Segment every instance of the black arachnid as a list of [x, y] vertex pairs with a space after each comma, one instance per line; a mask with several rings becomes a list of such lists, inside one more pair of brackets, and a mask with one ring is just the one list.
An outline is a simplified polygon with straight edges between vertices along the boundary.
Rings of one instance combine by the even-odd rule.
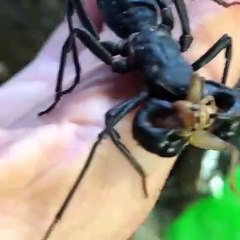
[[[135, 69], [143, 73], [145, 81], [142, 91], [136, 96], [116, 106], [108, 111], [105, 116], [106, 127], [99, 135], [98, 139], [93, 146], [87, 160], [86, 164], [76, 180], [65, 200], [43, 238], [43, 240], [47, 240], [56, 224], [60, 220], [76, 189], [89, 167], [96, 149], [105, 136], [109, 136], [114, 144], [127, 159], [142, 178], [145, 195], [147, 195], [145, 180], [145, 172], [126, 147], [120, 140], [120, 135], [114, 128], [116, 124], [130, 112], [143, 104], [145, 104], [138, 112], [133, 122], [133, 137], [140, 143], [143, 148], [160, 156], [170, 157], [179, 154], [186, 144], [197, 144], [190, 139], [193, 132], [199, 128], [204, 130], [211, 126], [218, 108], [208, 108], [208, 102], [201, 101], [204, 96], [213, 95], [217, 96], [222, 92], [227, 95], [230, 101], [234, 101], [233, 105], [225, 110], [217, 120], [227, 121], [226, 126], [218, 134], [223, 137], [232, 134], [232, 128], [237, 121], [234, 117], [240, 108], [233, 91], [223, 85], [207, 81], [203, 88], [203, 95], [201, 90], [198, 98], [195, 102], [186, 97], [192, 90], [188, 88], [194, 81], [193, 73], [208, 63], [222, 50], [226, 50], [225, 56], [226, 60], [221, 83], [225, 84], [231, 59], [232, 47], [231, 37], [225, 34], [203, 55], [191, 65], [186, 61], [181, 53], [189, 48], [193, 39], [190, 32], [189, 22], [184, 0], [173, 0], [178, 13], [182, 28], [182, 34], [178, 42], [172, 38], [171, 33], [174, 23], [172, 9], [162, 0], [96, 0], [105, 23], [113, 30], [116, 35], [122, 39], [119, 43], [108, 41], [101, 41], [86, 13], [80, 0], [68, 0], [67, 17], [70, 33], [64, 44], [62, 51], [57, 83], [55, 101], [49, 108], [38, 115], [46, 114], [54, 108], [64, 94], [71, 92], [80, 81], [80, 64], [78, 60], [77, 51], [75, 40], [79, 39], [87, 48], [101, 60], [112, 68], [113, 72], [125, 73]], [[207, 114], [209, 109], [215, 110], [205, 119], [206, 123], [200, 124], [198, 117], [193, 119], [194, 128], [190, 131], [187, 124], [183, 126], [185, 110], [181, 108], [172, 110], [173, 100], [192, 102], [200, 108], [204, 107], [198, 114], [202, 113]], [[67, 54], [72, 51], [76, 74], [74, 84], [69, 88], [63, 91], [62, 86], [63, 76]], [[169, 118], [174, 120], [172, 128], [177, 129], [176, 132], [164, 127], [158, 126], [152, 129], [148, 129], [150, 121], [149, 116], [157, 116], [159, 120], [162, 109], [169, 111]], [[73, 28], [72, 17], [75, 10], [84, 27]], [[161, 13], [161, 22], [158, 24], [158, 9]], [[178, 111], [184, 115], [176, 115], [174, 111]], [[177, 132], [180, 127], [184, 128], [182, 132]], [[115, 58], [118, 54], [122, 58]], [[143, 139], [148, 136], [147, 142]], [[218, 149], [222, 149], [218, 144]], [[206, 138], [197, 138], [197, 140]]]

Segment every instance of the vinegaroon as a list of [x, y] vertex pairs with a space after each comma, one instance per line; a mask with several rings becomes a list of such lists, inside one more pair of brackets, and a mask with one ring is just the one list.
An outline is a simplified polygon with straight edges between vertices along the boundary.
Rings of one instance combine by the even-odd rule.
[[[99, 37], [87, 16], [80, 0], [68, 0], [67, 16], [70, 33], [66, 41], [63, 46], [56, 90], [56, 95], [54, 103], [47, 109], [38, 115], [42, 115], [52, 110], [64, 94], [71, 92], [79, 82], [80, 78], [80, 65], [78, 61], [75, 38], [79, 39], [88, 48], [100, 59], [106, 64], [111, 66], [113, 71], [123, 73], [136, 69], [143, 72], [146, 80], [142, 91], [136, 96], [118, 105], [107, 112], [105, 116], [106, 127], [99, 136], [90, 153], [86, 164], [79, 175], [65, 200], [43, 238], [43, 240], [47, 240], [57, 222], [60, 220], [76, 189], [87, 170], [90, 164], [96, 149], [105, 136], [109, 136], [114, 144], [127, 159], [142, 178], [145, 195], [147, 195], [145, 183], [145, 172], [126, 147], [120, 140], [120, 135], [113, 127], [130, 112], [145, 102], [146, 106], [141, 109], [133, 122], [133, 136], [144, 148], [161, 156], [173, 156], [179, 153], [189, 138], [182, 133], [176, 136], [176, 141], [170, 138], [176, 134], [168, 134], [169, 129], [164, 128], [160, 128], [160, 133], [155, 129], [146, 144], [141, 138], [143, 130], [148, 130], [147, 121], [143, 121], [150, 113], [158, 113], [157, 108], [163, 103], [154, 105], [153, 112], [148, 108], [155, 100], [153, 98], [170, 100], [184, 99], [192, 78], [193, 72], [201, 68], [215, 57], [221, 50], [226, 49], [225, 56], [226, 60], [221, 83], [225, 84], [231, 58], [231, 38], [226, 34], [221, 37], [207, 52], [191, 65], [186, 62], [181, 53], [189, 48], [193, 39], [190, 32], [189, 23], [186, 8], [183, 0], [175, 0], [173, 1], [178, 13], [182, 27], [182, 34], [178, 43], [171, 37], [171, 33], [174, 23], [173, 15], [170, 7], [162, 0], [98, 0], [97, 2], [102, 14], [104, 20], [109, 27], [123, 40], [118, 43], [107, 41], [100, 41]], [[73, 85], [66, 90], [62, 89], [63, 74], [67, 55], [72, 50], [76, 76]], [[85, 28], [73, 28], [72, 17], [75, 10], [84, 27]], [[210, 82], [205, 86], [216, 90], [224, 88], [223, 85], [216, 86]], [[158, 25], [158, 9], [161, 13], [162, 21]], [[114, 58], [118, 55], [122, 56], [122, 58]], [[226, 124], [228, 129], [231, 124]], [[159, 148], [153, 148], [157, 144]]]

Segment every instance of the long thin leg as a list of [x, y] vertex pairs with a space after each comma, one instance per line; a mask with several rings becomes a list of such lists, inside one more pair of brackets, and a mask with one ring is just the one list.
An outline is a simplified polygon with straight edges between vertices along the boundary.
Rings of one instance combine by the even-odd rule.
[[[76, 75], [72, 86], [71, 86], [67, 89], [63, 91], [62, 92], [62, 87], [63, 75], [58, 76], [56, 90], [56, 97], [61, 94], [60, 99], [62, 95], [72, 92], [75, 87], [79, 84], [80, 80], [80, 75], [81, 69], [78, 57], [78, 53], [75, 41], [75, 39], [73, 39], [72, 49], [73, 53], [73, 61]], [[73, 29], [73, 25], [72, 18], [70, 17], [73, 13], [73, 8], [70, 2], [68, 3], [67, 12], [67, 19], [70, 32], [71, 33]]]
[[[193, 40], [191, 33], [188, 15], [187, 12], [186, 6], [183, 0], [173, 0], [175, 6], [178, 13], [182, 28], [182, 34], [179, 40], [179, 43], [181, 47], [181, 51], [183, 52], [187, 50], [190, 46]], [[167, 26], [171, 29], [168, 30], [172, 30], [174, 26], [174, 19], [173, 14], [171, 8], [165, 2], [165, 0], [156, 0], [157, 3], [161, 11], [162, 15], [162, 24]]]
[[[141, 93], [140, 95], [136, 97], [126, 101], [120, 104], [108, 111], [106, 115], [106, 120], [109, 124], [99, 135], [97, 140], [94, 144], [90, 152], [85, 165], [83, 169], [81, 170], [74, 183], [67, 196], [64, 201], [59, 210], [56, 214], [52, 222], [48, 228], [42, 240], [47, 240], [52, 232], [57, 223], [60, 221], [73, 196], [86, 173], [91, 163], [96, 150], [98, 146], [105, 137], [109, 134], [108, 130], [112, 128], [125, 116], [135, 108], [144, 100], [148, 97], [146, 93]], [[116, 132], [114, 137], [118, 138], [118, 133]], [[110, 117], [111, 115], [111, 119], [109, 119]]]
[[[78, 54], [76, 45], [74, 37], [72, 33], [73, 29], [72, 14], [73, 16], [73, 7], [71, 1], [68, 1], [67, 6], [67, 19], [70, 32], [70, 33], [64, 44], [62, 48], [60, 60], [60, 64], [58, 73], [56, 86], [55, 91], [55, 98], [53, 104], [49, 106], [46, 110], [40, 112], [38, 115], [41, 116], [49, 112], [54, 109], [57, 104], [60, 100], [63, 95], [71, 92], [77, 85], [80, 81], [80, 75], [81, 69], [80, 64], [78, 58]], [[71, 49], [72, 50], [73, 64], [74, 62], [75, 72], [75, 78], [73, 84], [67, 89], [63, 91], [62, 88], [64, 73], [64, 71], [66, 63], [66, 59], [67, 55], [70, 51]]]
[[64, 70], [66, 62], [66, 58], [69, 51], [73, 46], [74, 42], [72, 35], [70, 35], [65, 42], [63, 46], [60, 60], [60, 64], [57, 81], [56, 90], [55, 89], [56, 93], [54, 103], [45, 110], [40, 112], [38, 115], [41, 116], [49, 112], [53, 109], [54, 109], [56, 105], [60, 100], [62, 96], [64, 93], [61, 92], [62, 87], [62, 83], [64, 72]]
[[161, 11], [162, 20], [161, 24], [162, 24], [168, 27], [170, 31], [173, 29], [174, 25], [174, 19], [171, 7], [166, 4], [165, 1], [166, 0], [156, 0], [157, 3]]
[[234, 5], [240, 5], [240, 2], [235, 1], [230, 3], [226, 3], [224, 0], [211, 0], [222, 6], [226, 8], [227, 8]]
[[189, 20], [185, 3], [184, 4], [184, 0], [173, 0], [174, 3], [177, 11], [178, 13], [182, 28], [182, 33], [183, 33], [180, 38], [179, 41], [181, 47], [181, 51], [183, 52], [187, 50], [190, 46], [193, 40], [193, 36], [192, 38], [190, 27]]
[[226, 84], [226, 80], [228, 75], [229, 67], [231, 61], [232, 53], [232, 39], [229, 35], [225, 34], [203, 55], [196, 61], [192, 64], [193, 70], [196, 71], [203, 67], [204, 66], [217, 56], [223, 49], [226, 49], [225, 56], [226, 60], [224, 69], [223, 74], [222, 80], [222, 84]]
[[85, 28], [98, 40], [99, 40], [99, 36], [93, 25], [91, 21], [87, 15], [84, 9], [83, 4], [81, 0], [68, 0], [68, 1], [73, 7], [76, 11], [79, 18], [84, 28]]
[[112, 66], [112, 70], [116, 72], [123, 73], [128, 71], [130, 67], [128, 63], [126, 58], [120, 59], [114, 59], [109, 51], [108, 51], [102, 46], [100, 42], [95, 39], [89, 32], [84, 29], [73, 28], [70, 34], [63, 47], [62, 51], [59, 71], [56, 89], [56, 95], [54, 103], [49, 107], [45, 110], [39, 113], [39, 117], [40, 116], [47, 113], [53, 109], [60, 100], [63, 95], [71, 91], [77, 85], [79, 81], [80, 67], [77, 56], [73, 55], [74, 59], [76, 60], [75, 65], [76, 72], [76, 76], [74, 84], [68, 89], [62, 92], [62, 84], [64, 69], [66, 62], [66, 58], [67, 54], [75, 45], [75, 38], [77, 38], [90, 50], [101, 60], [106, 64]]

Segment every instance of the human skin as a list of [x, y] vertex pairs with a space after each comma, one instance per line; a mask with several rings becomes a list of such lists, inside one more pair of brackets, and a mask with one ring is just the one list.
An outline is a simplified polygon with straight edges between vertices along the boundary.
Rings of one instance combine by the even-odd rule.
[[[136, 95], [142, 83], [142, 76], [137, 72], [121, 75], [112, 73], [110, 67], [105, 65], [79, 43], [79, 56], [82, 67], [81, 82], [74, 92], [63, 98], [56, 108], [51, 113], [38, 118], [37, 113], [43, 110], [52, 103], [61, 47], [68, 34], [66, 20], [53, 34], [38, 55], [27, 67], [17, 74], [7, 83], [0, 88], [0, 102], [2, 106], [0, 110], [0, 140], [1, 146], [0, 161], [0, 239], [17, 240], [40, 240], [67, 194], [77, 175], [81, 170], [85, 162], [90, 149], [98, 134], [104, 128], [104, 113], [119, 102]], [[82, 182], [64, 216], [49, 239], [56, 240], [90, 240], [94, 239], [105, 240], [127, 240], [145, 219], [159, 197], [161, 190], [176, 158], [161, 158], [142, 149], [132, 138], [131, 127], [133, 112], [118, 124], [117, 128], [121, 135], [123, 141], [139, 161], [147, 173], [147, 186], [149, 197], [145, 199], [139, 176], [117, 150], [109, 140], [104, 140], [97, 152], [89, 171]], [[194, 41], [186, 56], [190, 63], [197, 59], [202, 54], [221, 36], [226, 33], [233, 37], [233, 57], [227, 85], [232, 86], [237, 82], [240, 71], [240, 46], [239, 7], [225, 9], [210, 0], [192, 1], [187, 2], [194, 37]], [[199, 72], [208, 79], [220, 80], [224, 63], [224, 58], [222, 54]], [[86, 8], [95, 24], [100, 28], [102, 23], [94, 1], [87, 0]], [[65, 77], [65, 87], [70, 84], [74, 76], [73, 64], [67, 66]], [[100, 34], [102, 38], [116, 40], [110, 30], [104, 27]], [[180, 31], [176, 27], [175, 36]]]

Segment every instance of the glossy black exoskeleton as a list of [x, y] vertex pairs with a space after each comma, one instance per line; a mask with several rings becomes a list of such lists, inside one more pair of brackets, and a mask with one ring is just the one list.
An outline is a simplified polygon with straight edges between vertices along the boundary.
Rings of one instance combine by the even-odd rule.
[[[78, 39], [95, 55], [106, 64], [111, 66], [114, 72], [125, 73], [134, 70], [138, 70], [144, 73], [145, 79], [145, 84], [149, 91], [156, 92], [167, 98], [171, 95], [177, 98], [182, 97], [188, 88], [193, 71], [198, 70], [214, 58], [221, 50], [226, 49], [226, 62], [222, 82], [225, 83], [229, 66], [231, 55], [231, 38], [226, 34], [221, 37], [206, 53], [191, 65], [188, 64], [181, 53], [190, 47], [192, 40], [187, 12], [184, 0], [175, 0], [173, 1], [178, 13], [182, 28], [182, 33], [178, 43], [170, 36], [174, 25], [174, 20], [171, 8], [164, 0], [98, 0], [97, 2], [104, 21], [122, 40], [118, 43], [107, 41], [100, 41], [99, 37], [87, 16], [80, 0], [68, 0], [68, 4], [67, 17], [69, 25], [70, 33], [63, 47], [56, 89], [56, 95], [54, 103], [47, 109], [39, 114], [41, 115], [45, 114], [53, 109], [64, 94], [71, 92], [80, 81], [80, 65], [78, 61], [75, 39]], [[67, 53], [72, 50], [76, 75], [74, 83], [67, 91], [62, 89], [63, 76]], [[75, 10], [82, 23], [85, 28], [73, 28], [72, 17]], [[161, 23], [158, 23], [158, 13], [159, 9], [161, 13]], [[122, 58], [114, 57], [118, 55], [122, 56]]]

